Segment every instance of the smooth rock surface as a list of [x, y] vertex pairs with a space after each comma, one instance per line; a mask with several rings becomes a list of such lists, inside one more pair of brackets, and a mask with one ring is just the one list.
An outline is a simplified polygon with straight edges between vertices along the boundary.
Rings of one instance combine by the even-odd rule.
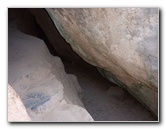
[[69, 74], [65, 74], [64, 67], [59, 57], [53, 57], [49, 52], [46, 46], [43, 41], [35, 37], [24, 34], [16, 29], [14, 24], [9, 24], [9, 64], [8, 62], [9, 70], [9, 83], [17, 93], [20, 97], [32, 121], [36, 121], [69, 122], [83, 122], [93, 121], [93, 119], [90, 115], [86, 110], [81, 100], [83, 92], [77, 81], [76, 76]]
[[86, 61], [91, 64], [95, 66], [99, 67], [100, 72], [107, 78], [111, 81], [116, 82], [120, 86], [125, 88], [134, 96], [141, 102], [145, 105], [154, 113], [158, 116], [158, 36], [159, 16], [157, 8], [101, 8], [85, 9], [81, 8], [73, 9], [57, 9], [46, 9], [53, 21], [55, 25], [60, 33], [71, 46], [74, 51]]

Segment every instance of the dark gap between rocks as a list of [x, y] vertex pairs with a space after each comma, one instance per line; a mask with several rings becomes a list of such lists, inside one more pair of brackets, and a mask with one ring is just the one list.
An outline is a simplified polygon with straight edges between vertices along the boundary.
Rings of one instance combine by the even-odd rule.
[[[153, 116], [151, 112], [142, 105], [124, 89], [119, 88], [117, 85], [107, 80], [98, 72], [97, 68], [87, 63], [81, 59], [79, 59], [83, 61], [78, 63], [76, 60], [76, 62], [71, 59], [67, 59], [58, 54], [58, 53], [48, 39], [45, 33], [38, 23], [36, 21], [35, 16], [34, 16], [26, 9], [9, 9], [9, 20], [11, 20], [16, 17], [19, 17], [19, 20], [18, 27], [21, 31], [25, 33], [39, 38], [43, 40], [46, 44], [50, 52], [53, 56], [59, 56], [61, 59], [64, 65], [67, 74], [68, 73], [73, 74], [77, 76], [78, 81], [80, 85], [84, 91], [84, 95], [83, 102], [87, 111], [91, 114], [95, 121], [154, 121], [158, 119], [154, 116]], [[55, 38], [62, 38], [60, 34]], [[30, 29], [29, 27], [33, 27], [32, 26], [34, 27]], [[29, 20], [27, 19], [30, 18]]]

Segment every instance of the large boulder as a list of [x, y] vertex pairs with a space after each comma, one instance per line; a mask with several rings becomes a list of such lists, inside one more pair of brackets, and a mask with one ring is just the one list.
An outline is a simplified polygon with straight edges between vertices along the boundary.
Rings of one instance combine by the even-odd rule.
[[158, 29], [159, 21], [158, 19], [159, 13], [157, 8], [108, 8], [78, 9], [80, 8], [74, 9], [46, 9], [53, 21], [55, 25], [60, 33], [71, 46], [74, 51], [87, 62], [99, 68], [99, 70], [103, 75], [103, 76], [116, 83], [120, 86], [127, 89], [127, 90], [154, 113], [158, 116]]
[[[84, 106], [81, 100], [83, 93], [81, 88], [78, 83], [76, 76], [70, 74], [66, 74], [62, 63], [59, 57], [53, 57], [49, 52], [44, 42], [40, 39], [24, 34], [15, 28], [18, 26], [9, 23], [9, 61], [8, 65], [9, 71], [9, 82], [8, 82], [17, 93], [20, 97], [26, 109], [28, 114], [32, 121], [50, 121], [57, 122], [55, 121], [64, 122], [83, 122], [93, 121], [93, 119], [84, 107]], [[9, 115], [10, 115], [10, 110], [8, 111]], [[12, 104], [15, 105], [15, 103]]]

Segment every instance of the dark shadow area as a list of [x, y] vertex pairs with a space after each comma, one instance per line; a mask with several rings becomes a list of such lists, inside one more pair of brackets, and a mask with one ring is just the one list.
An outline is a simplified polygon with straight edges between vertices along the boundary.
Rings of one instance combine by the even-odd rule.
[[47, 46], [47, 47], [52, 55], [54, 56], [58, 56], [57, 52], [56, 51], [53, 46], [48, 39], [45, 34], [41, 27], [39, 26], [35, 18], [28, 10], [23, 8], [18, 8], [20, 9], [10, 9], [8, 10], [9, 16], [8, 16], [10, 21], [10, 19], [14, 19], [18, 20], [17, 23], [18, 29], [22, 31], [23, 33], [34, 36], [35, 37], [37, 37], [43, 40]]

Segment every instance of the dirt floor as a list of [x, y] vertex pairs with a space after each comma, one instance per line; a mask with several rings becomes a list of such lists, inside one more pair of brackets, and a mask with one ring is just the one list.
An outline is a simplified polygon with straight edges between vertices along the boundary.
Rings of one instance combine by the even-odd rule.
[[143, 106], [133, 97], [126, 91], [122, 90], [122, 89], [117, 87], [117, 85], [110, 82], [104, 78], [100, 75], [96, 68], [89, 66], [91, 67], [84, 67], [77, 65], [73, 63], [69, 63], [65, 61], [63, 61], [65, 68], [66, 72], [72, 74], [76, 75], [79, 83], [82, 88], [83, 88], [84, 92], [84, 96], [83, 100], [82, 100], [85, 106], [85, 107], [91, 115], [95, 121], [155, 121], [158, 119], [154, 116]]

